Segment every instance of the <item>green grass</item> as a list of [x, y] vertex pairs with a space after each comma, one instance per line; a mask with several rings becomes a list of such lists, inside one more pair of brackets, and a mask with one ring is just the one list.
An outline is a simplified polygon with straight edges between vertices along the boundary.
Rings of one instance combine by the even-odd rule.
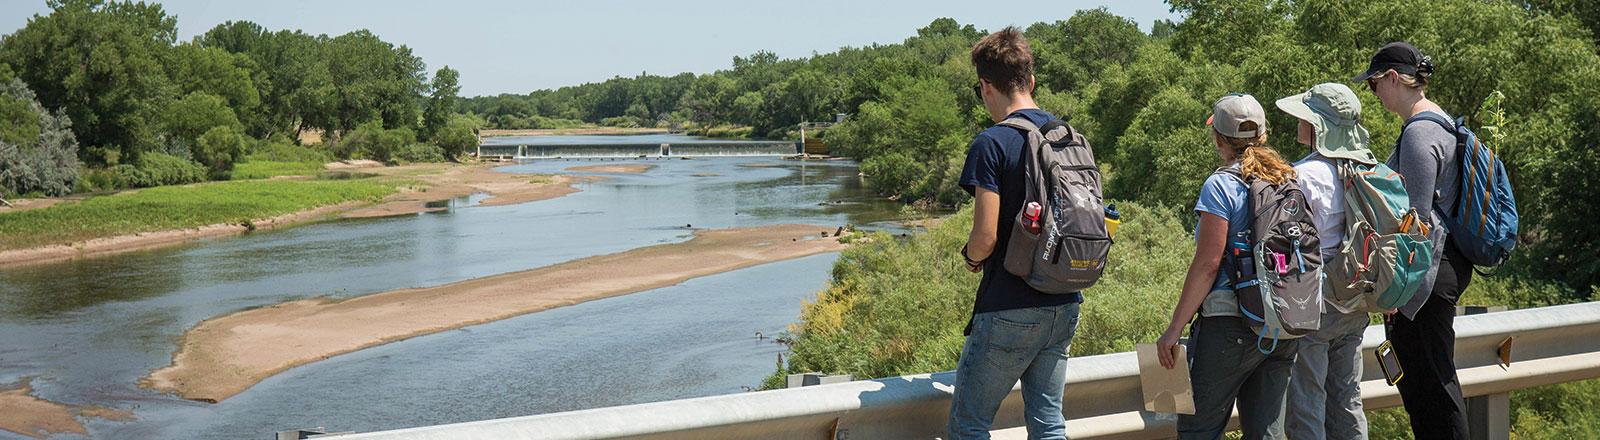
[[[955, 369], [964, 338], [962, 333], [969, 316], [979, 275], [968, 273], [957, 255], [971, 225], [970, 205], [928, 231], [900, 241], [882, 234], [844, 251], [833, 268], [831, 284], [803, 306], [800, 318], [783, 338], [791, 344], [789, 363], [764, 381], [763, 388], [782, 388], [785, 374], [811, 371], [875, 378]], [[1086, 292], [1079, 328], [1070, 353], [1075, 356], [1131, 351], [1136, 343], [1153, 342], [1167, 325], [1194, 248], [1189, 228], [1193, 215], [1166, 208], [1149, 208], [1135, 203], [1117, 202], [1124, 217], [1102, 281]], [[1600, 379], [1522, 390], [1512, 393], [1513, 439], [1600, 438]], [[1479, 276], [1462, 297], [1465, 304], [1537, 307], [1585, 300], [1549, 284], [1517, 281], [1528, 277], [1500, 276], [1488, 278]], [[1410, 438], [1406, 413], [1399, 409], [1368, 411], [1371, 438]]]
[[259, 160], [238, 163], [231, 172], [229, 179], [234, 180], [263, 179], [280, 176], [309, 176], [318, 174], [324, 170], [324, 164], [319, 162], [294, 162]]
[[261, 181], [222, 182], [154, 188], [91, 198], [86, 201], [0, 215], [0, 249], [19, 249], [55, 244], [63, 244], [97, 238], [223, 223], [240, 223], [351, 201], [375, 201], [395, 191], [393, 183], [373, 180]]

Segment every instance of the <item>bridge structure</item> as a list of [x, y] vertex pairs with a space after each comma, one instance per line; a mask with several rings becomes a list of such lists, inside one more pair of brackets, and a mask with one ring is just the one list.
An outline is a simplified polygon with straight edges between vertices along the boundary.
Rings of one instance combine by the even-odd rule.
[[[703, 440], [728, 438], [775, 439], [925, 439], [942, 437], [955, 380], [953, 371], [773, 390], [376, 432], [317, 436], [341, 440], [417, 439], [422, 440], [495, 439], [601, 439], [622, 438]], [[1472, 436], [1479, 439], [1509, 439], [1509, 392], [1516, 390], [1600, 377], [1600, 302], [1465, 315], [1455, 320], [1458, 376], [1468, 403]], [[1070, 439], [1158, 439], [1175, 437], [1175, 415], [1144, 411], [1136, 354], [1128, 352], [1075, 358], [1069, 362], [1063, 409]], [[1386, 383], [1372, 353], [1385, 338], [1382, 327], [1372, 326], [1364, 333], [1362, 398], [1368, 410], [1400, 406], [1398, 390]], [[1014, 387], [995, 417], [995, 439], [1025, 439], [1020, 387]], [[1467, 314], [1488, 311], [1464, 309]]]
[[688, 142], [618, 142], [526, 143], [483, 143], [478, 147], [479, 157], [491, 157], [511, 159], [598, 158], [676, 157], [739, 156], [788, 156], [801, 153], [798, 144], [793, 141], [718, 140], [696, 140]]

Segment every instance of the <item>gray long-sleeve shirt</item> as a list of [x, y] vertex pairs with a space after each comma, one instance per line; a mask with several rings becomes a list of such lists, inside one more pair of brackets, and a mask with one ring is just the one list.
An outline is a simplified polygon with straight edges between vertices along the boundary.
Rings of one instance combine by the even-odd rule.
[[[1417, 294], [1399, 309], [1406, 317], [1414, 319], [1418, 311], [1433, 295], [1433, 288], [1447, 237], [1440, 209], [1449, 209], [1450, 202], [1457, 198], [1460, 188], [1459, 178], [1460, 166], [1457, 157], [1456, 137], [1452, 132], [1434, 122], [1418, 121], [1405, 128], [1400, 137], [1398, 145], [1387, 161], [1387, 165], [1402, 176], [1411, 204], [1423, 218], [1431, 228], [1429, 235], [1433, 249], [1432, 261]], [[1447, 120], [1451, 120], [1449, 115], [1440, 113]]]

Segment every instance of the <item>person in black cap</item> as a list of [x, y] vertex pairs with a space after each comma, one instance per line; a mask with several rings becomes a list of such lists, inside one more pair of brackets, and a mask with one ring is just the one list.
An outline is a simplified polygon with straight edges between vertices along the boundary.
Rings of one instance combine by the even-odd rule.
[[1365, 82], [1387, 110], [1406, 119], [1396, 147], [1386, 163], [1402, 176], [1412, 206], [1420, 213], [1431, 213], [1423, 218], [1428, 227], [1434, 260], [1416, 295], [1404, 306], [1386, 313], [1387, 332], [1405, 374], [1397, 384], [1416, 439], [1464, 439], [1468, 438], [1464, 402], [1453, 359], [1455, 336], [1453, 321], [1457, 299], [1471, 282], [1471, 263], [1450, 243], [1442, 221], [1442, 201], [1456, 200], [1460, 189], [1457, 141], [1451, 116], [1424, 95], [1434, 69], [1432, 59], [1408, 43], [1396, 42], [1384, 46], [1372, 57], [1367, 70], [1353, 80]]

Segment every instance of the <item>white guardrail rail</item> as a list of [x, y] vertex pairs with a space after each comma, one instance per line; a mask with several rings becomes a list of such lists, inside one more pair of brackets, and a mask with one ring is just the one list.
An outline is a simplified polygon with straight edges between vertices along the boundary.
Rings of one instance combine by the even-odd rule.
[[[366, 433], [314, 436], [342, 440], [393, 439], [598, 439], [625, 438], [702, 440], [732, 438], [769, 439], [925, 439], [943, 436], [954, 379], [953, 371], [813, 386]], [[1469, 403], [1469, 418], [1476, 438], [1506, 438], [1509, 431], [1508, 392], [1515, 390], [1600, 377], [1600, 302], [1576, 304], [1461, 316], [1455, 321], [1458, 374]], [[1174, 437], [1175, 415], [1143, 412], [1136, 356], [1131, 352], [1073, 358], [1069, 363], [1064, 405], [1069, 437], [1076, 439], [1142, 439]], [[1398, 391], [1385, 383], [1371, 353], [1384, 339], [1382, 327], [1374, 326], [1365, 330], [1363, 399], [1368, 410], [1400, 406]], [[995, 420], [996, 438], [1024, 438], [1021, 397], [1015, 387], [1000, 409]], [[1512, 337], [1510, 367], [1500, 366], [1499, 346]]]

